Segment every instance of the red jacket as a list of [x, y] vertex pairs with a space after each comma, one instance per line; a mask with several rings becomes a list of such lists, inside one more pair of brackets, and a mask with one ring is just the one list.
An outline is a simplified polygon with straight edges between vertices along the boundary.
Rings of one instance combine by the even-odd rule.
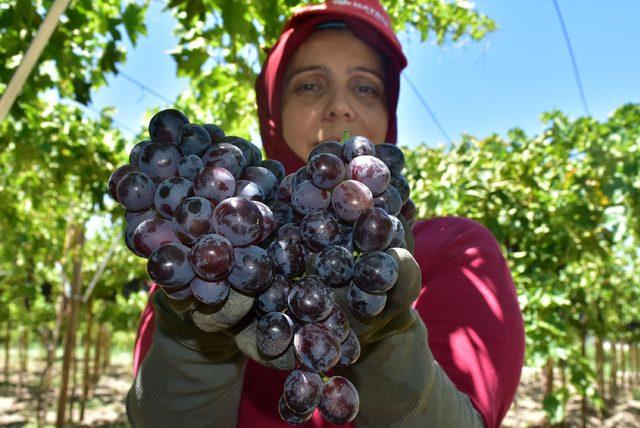
[[[423, 280], [422, 292], [414, 305], [428, 329], [428, 344], [436, 360], [458, 389], [466, 393], [484, 420], [487, 427], [499, 427], [511, 404], [518, 386], [524, 359], [524, 325], [513, 282], [500, 248], [493, 236], [486, 228], [473, 220], [457, 217], [444, 217], [417, 222], [413, 230], [416, 239], [415, 256], [421, 268]], [[288, 426], [278, 415], [277, 406], [287, 372], [263, 367], [250, 360], [247, 365], [239, 411], [238, 428], [271, 428]], [[151, 344], [155, 327], [153, 309], [149, 302], [143, 313], [134, 352], [134, 373], [136, 373]], [[316, 412], [313, 419], [302, 427], [332, 427]]]

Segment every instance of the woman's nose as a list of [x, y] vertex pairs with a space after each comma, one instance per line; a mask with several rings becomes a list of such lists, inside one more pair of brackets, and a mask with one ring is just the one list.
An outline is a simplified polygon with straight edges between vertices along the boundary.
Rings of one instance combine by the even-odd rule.
[[356, 114], [349, 101], [347, 95], [337, 90], [331, 97], [325, 109], [324, 117], [328, 120], [335, 120], [344, 119], [348, 121], [355, 119]]

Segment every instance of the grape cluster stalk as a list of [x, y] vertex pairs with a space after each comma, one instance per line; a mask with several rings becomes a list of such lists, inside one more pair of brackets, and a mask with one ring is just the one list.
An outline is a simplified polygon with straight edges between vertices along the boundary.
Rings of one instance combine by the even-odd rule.
[[[281, 162], [263, 158], [259, 148], [242, 137], [226, 135], [217, 124], [192, 124], [182, 112], [171, 108], [155, 114], [149, 124], [149, 139], [136, 144], [130, 153], [129, 164], [118, 167], [109, 178], [108, 192], [126, 211], [125, 245], [136, 255], [147, 259], [147, 273], [168, 297], [173, 307], [189, 315], [196, 322], [211, 313], [220, 324], [231, 325], [248, 316], [257, 320], [256, 345], [262, 359], [274, 359], [293, 349], [297, 366], [287, 375], [278, 407], [281, 418], [292, 425], [308, 421], [316, 409], [332, 424], [345, 424], [355, 419], [359, 408], [359, 395], [353, 384], [344, 377], [330, 375], [333, 368], [356, 364], [361, 350], [357, 334], [350, 328], [346, 310], [364, 320], [380, 314], [384, 309], [388, 293], [397, 284], [398, 264], [385, 250], [405, 246], [405, 232], [400, 217], [412, 222], [415, 212], [408, 183], [402, 174], [405, 159], [401, 150], [392, 144], [375, 145], [365, 137], [344, 135], [342, 141], [323, 141], [313, 148], [304, 167], [287, 176]], [[225, 313], [224, 307], [229, 302], [253, 302], [247, 313]], [[348, 307], [342, 308], [336, 302], [335, 289], [346, 287]]]

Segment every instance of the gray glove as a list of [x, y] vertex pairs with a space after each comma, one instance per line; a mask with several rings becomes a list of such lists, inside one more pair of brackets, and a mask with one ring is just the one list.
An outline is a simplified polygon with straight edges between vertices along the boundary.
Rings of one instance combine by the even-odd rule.
[[295, 358], [292, 346], [283, 354], [275, 358], [267, 357], [259, 352], [256, 343], [256, 334], [258, 319], [252, 310], [256, 299], [231, 289], [225, 304], [221, 307], [204, 308], [189, 300], [180, 302], [173, 301], [162, 292], [160, 298], [173, 311], [175, 316], [180, 318], [184, 334], [189, 334], [200, 337], [204, 332], [214, 343], [210, 344], [213, 348], [219, 343], [230, 341], [245, 355], [262, 365], [283, 370], [292, 370], [295, 366]]

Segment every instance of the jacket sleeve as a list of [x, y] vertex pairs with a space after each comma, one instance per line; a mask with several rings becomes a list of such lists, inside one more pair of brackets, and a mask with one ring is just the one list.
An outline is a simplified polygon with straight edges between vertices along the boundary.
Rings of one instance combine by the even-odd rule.
[[246, 359], [238, 350], [231, 338], [219, 333], [205, 333], [181, 318], [168, 307], [161, 291], [154, 294], [153, 304], [156, 314], [156, 327], [151, 348], [143, 361], [126, 398], [127, 416], [131, 426], [140, 428], [164, 426], [205, 427], [213, 426], [232, 427], [236, 425]]
[[360, 359], [351, 367], [336, 370], [336, 374], [343, 375], [352, 382], [358, 391], [360, 399], [360, 409], [358, 415], [354, 421], [357, 427], [461, 427], [467, 428], [484, 427], [482, 419], [473, 406], [467, 395], [458, 390], [435, 360], [427, 344], [427, 329], [415, 310], [407, 309], [384, 327], [393, 334], [379, 334], [383, 338], [364, 347]]

